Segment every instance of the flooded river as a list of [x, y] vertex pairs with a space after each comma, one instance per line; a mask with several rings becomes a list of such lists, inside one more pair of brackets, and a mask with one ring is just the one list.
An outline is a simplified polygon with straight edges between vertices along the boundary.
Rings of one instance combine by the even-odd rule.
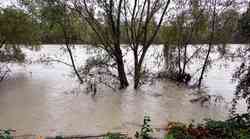
[[[51, 65], [47, 65], [36, 62], [32, 62], [31, 64], [25, 65], [11, 64], [12, 72], [10, 77], [5, 81], [0, 84], [0, 128], [9, 128], [17, 130], [17, 135], [32, 134], [47, 136], [64, 135], [96, 135], [108, 132], [124, 132], [133, 135], [140, 127], [142, 123], [144, 115], [149, 115], [152, 120], [152, 126], [155, 128], [162, 128], [166, 126], [169, 121], [173, 121], [190, 122], [194, 120], [201, 121], [205, 118], [210, 118], [220, 120], [228, 118], [228, 111], [229, 105], [225, 103], [221, 104], [211, 104], [207, 107], [203, 107], [199, 104], [190, 102], [194, 90], [185, 88], [168, 81], [160, 81], [150, 86], [144, 86], [140, 89], [136, 91], [129, 87], [128, 89], [116, 92], [108, 88], [103, 88], [99, 89], [97, 95], [93, 97], [89, 94], [84, 93], [81, 86], [76, 79], [71, 77], [72, 69], [64, 64], [56, 63]], [[226, 102], [230, 102], [233, 96], [235, 84], [231, 82], [232, 74], [240, 62], [235, 61], [228, 65], [220, 66], [226, 61], [220, 60], [212, 65], [213, 67], [209, 71], [205, 80], [206, 91], [211, 94], [221, 95], [225, 98]], [[67, 53], [63, 52], [59, 45], [47, 45], [42, 47], [40, 51], [34, 52], [24, 49], [28, 59], [36, 61], [45, 56], [49, 56], [67, 61], [69, 61]], [[86, 53], [86, 48], [74, 50], [74, 54], [80, 57], [76, 57], [78, 65], [88, 58], [92, 53]], [[149, 52], [154, 53], [153, 49]], [[130, 67], [129, 62], [126, 66]], [[241, 110], [244, 111], [243, 105]]]

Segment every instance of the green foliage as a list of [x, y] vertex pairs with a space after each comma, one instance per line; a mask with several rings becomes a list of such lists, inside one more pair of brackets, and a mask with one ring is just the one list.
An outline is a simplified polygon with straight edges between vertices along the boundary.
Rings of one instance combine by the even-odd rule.
[[167, 25], [161, 27], [160, 35], [162, 41], [163, 40], [165, 41], [162, 43], [169, 44], [177, 44], [177, 36], [178, 38], [177, 33], [176, 27], [172, 26], [165, 26]]
[[12, 135], [11, 134], [11, 130], [0, 130], [0, 139], [13, 139]]
[[233, 34], [234, 36], [236, 31], [237, 32], [239, 16], [239, 13], [234, 9], [228, 9], [221, 13], [218, 18], [216, 24], [217, 24], [216, 27], [215, 38], [214, 40], [223, 44], [226, 44], [232, 41]]
[[67, 1], [57, 0], [35, 0], [31, 1], [27, 0], [20, 0], [21, 5], [23, 5], [28, 9], [29, 9], [31, 14], [35, 16], [40, 22], [41, 20], [40, 26], [42, 33], [41, 38], [42, 36], [42, 41], [45, 43], [65, 43], [65, 38], [69, 39], [74, 43], [87, 43], [91, 42], [91, 37], [92, 33], [90, 28], [79, 16], [75, 11], [67, 7]]
[[246, 113], [248, 114], [237, 115], [231, 119], [230, 119], [226, 121], [219, 121], [207, 120], [206, 124], [205, 124], [207, 129], [209, 130], [210, 134], [211, 134], [217, 137], [223, 137], [227, 139], [231, 139], [232, 137], [236, 138], [245, 137], [250, 137], [250, 113]]
[[135, 137], [138, 139], [150, 139], [152, 138], [150, 134], [153, 133], [153, 129], [150, 124], [149, 124], [151, 120], [149, 116], [144, 116], [143, 124], [140, 132], [136, 132]]
[[[179, 123], [170, 123], [168, 127], [169, 129], [168, 133], [165, 138], [169, 137], [167, 138], [180, 139], [193, 139], [192, 136], [191, 132], [189, 131], [193, 130], [193, 125], [190, 125], [186, 126], [185, 124]], [[191, 131], [194, 132], [196, 131]]]
[[247, 38], [247, 40], [250, 36], [250, 23], [249, 25], [250, 21], [250, 3], [248, 8], [247, 11], [248, 12], [243, 13], [243, 14], [239, 21], [239, 25], [241, 34]]
[[107, 133], [107, 135], [102, 139], [125, 139], [125, 137], [118, 133]]
[[[196, 43], [201, 42], [206, 39], [208, 32], [208, 17], [207, 13], [203, 11], [199, 1], [197, 0], [193, 0], [189, 2], [191, 3], [188, 10], [184, 10], [181, 12], [177, 12], [177, 15], [174, 16], [173, 19], [170, 19], [170, 24], [168, 23], [162, 27], [161, 32], [161, 40], [166, 44], [179, 45], [183, 46], [184, 45], [192, 43]], [[188, 4], [183, 1], [176, 1], [176, 7], [180, 6], [181, 7]]]
[[39, 44], [40, 40], [40, 31], [38, 27], [38, 23], [29, 15], [23, 11], [23, 10], [12, 7], [7, 7], [9, 8], [4, 8], [0, 9], [0, 58], [0, 62], [8, 62], [12, 61], [17, 62], [23, 62], [25, 58], [25, 56], [22, 52], [20, 46], [25, 46], [29, 48], [34, 48]]
[[175, 139], [174, 135], [170, 134], [168, 135], [167, 135], [163, 138], [166, 139]]
[[6, 8], [0, 9], [0, 45], [6, 43], [4, 44], [14, 45], [18, 45], [22, 44], [27, 45], [31, 45], [38, 44], [40, 39], [39, 38], [40, 36], [39, 31], [38, 24], [30, 15], [26, 14], [23, 10], [9, 7], [10, 8]]
[[55, 139], [63, 139], [63, 136], [56, 136]]
[[[43, 43], [64, 43], [64, 35], [62, 29], [58, 23], [63, 24], [66, 18], [70, 18], [72, 21], [70, 29], [74, 43], [89, 43], [87, 44], [97, 43], [98, 38], [87, 23], [82, 21], [79, 16], [74, 10], [67, 8], [66, 13], [63, 4], [69, 2], [69, 0], [64, 1], [62, 0], [18, 0], [20, 5], [26, 8], [27, 10], [35, 19], [34, 21], [39, 21], [39, 25], [35, 28], [40, 28], [40, 35]], [[200, 0], [190, 0], [190, 5], [186, 2], [182, 1], [182, 4], [184, 4], [188, 10], [183, 10], [181, 13], [179, 12], [171, 18], [161, 27], [160, 31], [153, 43], [168, 43], [172, 44], [183, 43], [204, 43], [208, 42], [209, 38], [209, 24], [210, 20], [209, 15], [212, 12], [208, 9], [204, 9], [205, 7]], [[237, 27], [238, 25], [239, 12], [233, 8], [229, 8], [224, 11], [216, 15], [216, 36], [215, 43], [226, 43], [236, 41], [238, 40], [234, 38], [242, 37], [238, 33], [240, 29], [243, 36], [249, 36], [250, 29], [249, 28], [249, 12], [244, 13], [239, 21], [240, 28]], [[124, 22], [121, 25], [121, 43], [129, 43], [128, 33], [126, 33], [127, 29]], [[153, 16], [149, 23], [148, 30], [148, 37], [151, 36], [156, 25], [156, 20]], [[100, 28], [108, 31], [107, 24], [109, 23], [104, 23]], [[101, 15], [102, 18], [102, 13], [96, 13], [97, 16]], [[96, 19], [106, 21], [99, 17]], [[178, 5], [177, 1], [174, 5]]]
[[196, 139], [249, 139], [250, 137], [250, 115], [248, 112], [247, 114], [239, 115], [234, 117], [234, 118], [224, 121], [220, 121], [208, 120], [203, 124], [196, 127], [195, 128], [192, 124], [187, 126], [187, 125], [179, 123], [170, 123], [168, 127], [168, 132], [165, 138], [168, 139]]

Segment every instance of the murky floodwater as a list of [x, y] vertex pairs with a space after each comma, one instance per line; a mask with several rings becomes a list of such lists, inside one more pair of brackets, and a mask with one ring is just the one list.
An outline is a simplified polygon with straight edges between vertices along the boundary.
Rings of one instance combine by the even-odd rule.
[[[95, 97], [85, 93], [75, 79], [71, 77], [71, 69], [63, 64], [46, 65], [37, 63], [33, 63], [25, 66], [22, 65], [12, 64], [13, 71], [11, 77], [0, 84], [0, 128], [9, 128], [17, 130], [17, 135], [32, 134], [48, 136], [61, 135], [72, 135], [76, 134], [85, 135], [95, 135], [105, 133], [111, 131], [121, 131], [133, 135], [140, 127], [144, 115], [149, 115], [152, 119], [152, 124], [154, 128], [160, 128], [165, 127], [168, 121], [174, 121], [191, 122], [192, 120], [201, 121], [205, 118], [211, 118], [220, 120], [228, 117], [228, 105], [224, 104], [212, 104], [207, 107], [203, 107], [199, 104], [193, 104], [189, 101], [192, 97], [193, 90], [178, 86], [173, 83], [166, 81], [158, 82], [151, 86], [145, 86], [136, 92], [131, 87], [125, 90], [115, 92], [107, 88], [101, 88]], [[231, 83], [231, 75], [235, 69], [239, 62], [234, 62], [227, 66], [220, 66], [224, 61], [222, 60], [215, 63], [209, 72], [205, 82], [208, 91], [212, 94], [223, 95], [228, 103], [232, 99], [235, 85]], [[51, 45], [45, 46], [39, 52], [33, 52], [25, 50], [26, 56], [34, 61], [45, 55], [64, 60], [69, 61], [68, 57], [59, 46]], [[77, 57], [77, 64], [82, 63], [92, 54], [90, 53], [86, 54], [86, 48], [74, 50], [74, 54], [79, 53], [81, 57]], [[153, 49], [149, 52], [154, 53]], [[126, 66], [130, 67], [129, 62]]]

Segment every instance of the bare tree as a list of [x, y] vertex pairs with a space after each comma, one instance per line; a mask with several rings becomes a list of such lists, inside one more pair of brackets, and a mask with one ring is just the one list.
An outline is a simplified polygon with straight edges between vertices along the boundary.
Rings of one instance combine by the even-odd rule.
[[[119, 81], [120, 81], [120, 89], [124, 89], [125, 88], [129, 85], [126, 74], [124, 66], [123, 55], [121, 45], [121, 22], [122, 6], [125, 1], [123, 0], [76, 0], [73, 2], [74, 8], [79, 14], [82, 18], [82, 19], [86, 21], [92, 29], [95, 34], [97, 38], [96, 42], [96, 46], [105, 50], [113, 59], [116, 62]], [[97, 18], [97, 13], [93, 12], [95, 11], [99, 11], [98, 15], [101, 17]]]
[[[170, 4], [170, 0], [143, 0], [145, 1], [137, 0], [132, 1], [126, 0], [125, 0], [123, 5], [124, 11], [123, 13], [124, 17], [126, 30], [129, 41], [130, 47], [133, 52], [134, 58], [134, 88], [137, 89], [140, 85], [140, 80], [142, 76], [142, 68], [143, 62], [149, 48], [154, 42], [155, 39], [160, 29], [168, 10]], [[157, 20], [156, 17], [160, 17]]]
[[210, 54], [210, 53], [212, 49], [214, 38], [215, 28], [216, 16], [217, 0], [212, 0], [212, 10], [211, 25], [211, 30], [209, 40], [208, 49], [205, 60], [204, 59], [204, 63], [202, 69], [201, 74], [199, 78], [198, 86], [199, 88], [201, 87], [201, 83], [203, 79], [204, 74], [207, 67]]
[[[204, 77], [205, 71], [206, 71], [210, 61], [210, 54], [214, 45], [216, 40], [215, 39], [217, 34], [216, 34], [219, 30], [218, 26], [219, 22], [218, 19], [219, 15], [225, 11], [227, 9], [233, 6], [237, 3], [236, 2], [232, 0], [218, 1], [220, 0], [209, 0], [207, 8], [208, 7], [209, 19], [210, 24], [208, 26], [209, 35], [208, 40], [208, 48], [204, 62], [198, 82], [198, 87], [201, 88], [202, 81]], [[229, 21], [228, 18], [227, 21]]]
[[67, 7], [68, 1], [66, 0], [49, 0], [39, 1], [39, 0], [35, 2], [40, 5], [41, 11], [40, 9], [41, 15], [41, 17], [40, 17], [43, 24], [48, 24], [51, 28], [55, 26], [59, 26], [61, 29], [63, 35], [63, 39], [64, 43], [66, 46], [66, 51], [68, 52], [71, 62], [71, 64], [66, 64], [69, 65], [73, 68], [74, 72], [76, 75], [81, 84], [83, 83], [83, 80], [78, 71], [77, 66], [75, 63], [74, 57], [72, 52], [72, 48], [75, 47], [74, 44], [74, 37], [77, 32], [75, 28], [73, 27], [77, 26], [73, 23], [77, 21], [78, 20], [74, 20], [77, 19], [76, 13]]
[[[72, 22], [74, 21], [70, 20], [75, 17], [72, 17], [72, 11], [66, 11], [71, 9], [67, 9], [66, 3], [62, 3], [63, 10], [64, 16], [63, 16], [64, 18], [62, 23], [58, 23], [60, 24], [63, 31], [65, 44], [67, 49], [68, 53], [69, 54], [73, 69], [77, 77], [81, 84], [83, 83], [83, 80], [79, 73], [77, 69], [73, 55], [71, 48], [72, 47], [74, 47], [74, 42], [72, 42], [72, 33], [73, 27]], [[69, 13], [71, 14], [68, 14]]]
[[[172, 79], [179, 82], [188, 83], [191, 79], [191, 75], [185, 71], [190, 63], [191, 63], [193, 58], [197, 57], [202, 47], [192, 47], [196, 50], [188, 57], [188, 47], [196, 40], [201, 41], [201, 34], [206, 34], [204, 30], [202, 29], [206, 27], [206, 19], [205, 6], [208, 1], [192, 0], [176, 0], [175, 5], [173, 9], [174, 10], [172, 18], [169, 23], [165, 23], [164, 27], [161, 33], [165, 41], [164, 44], [165, 44], [164, 48], [165, 58], [166, 64], [171, 64], [166, 66], [165, 77]], [[169, 57], [170, 53], [175, 53], [170, 60]], [[168, 63], [168, 60], [173, 61]]]

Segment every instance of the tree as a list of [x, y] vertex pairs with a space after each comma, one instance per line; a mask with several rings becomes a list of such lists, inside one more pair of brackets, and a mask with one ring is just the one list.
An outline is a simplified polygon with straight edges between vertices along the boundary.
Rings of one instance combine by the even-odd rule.
[[6, 64], [12, 61], [17, 62], [24, 62], [25, 58], [25, 56], [22, 52], [20, 45], [25, 46], [32, 49], [35, 45], [39, 43], [39, 30], [37, 22], [33, 20], [31, 16], [27, 14], [22, 10], [13, 7], [10, 7], [6, 8], [0, 9], [0, 65], [0, 81], [1, 81], [6, 78], [7, 74], [11, 71], [10, 70]]
[[202, 43], [206, 39], [207, 35], [207, 25], [208, 19], [207, 14], [205, 10], [205, 7], [207, 3], [206, 1], [196, 0], [177, 0], [173, 9], [175, 14], [172, 17], [172, 19], [164, 25], [161, 33], [162, 39], [165, 39], [164, 46], [164, 50], [163, 48], [166, 63], [166, 67], [164, 76], [173, 80], [187, 84], [191, 79], [190, 73], [187, 73], [186, 70], [189, 64], [192, 63], [192, 59], [199, 55], [201, 51], [202, 47], [191, 47], [196, 49], [192, 54], [188, 54], [188, 50], [189, 44]]
[[71, 61], [73, 69], [79, 80], [82, 85], [83, 81], [83, 80], [79, 73], [76, 65], [75, 62], [71, 48], [74, 47], [75, 40], [78, 38], [78, 32], [75, 27], [76, 27], [78, 23], [79, 26], [79, 19], [74, 12], [67, 8], [67, 1], [53, 0], [47, 0], [49, 1], [43, 0], [45, 1], [41, 1], [42, 8], [41, 11], [41, 15], [42, 23], [48, 24], [50, 27], [51, 28], [55, 27], [59, 27], [59, 28], [61, 32], [63, 41], [66, 46], [68, 54], [69, 54]]
[[218, 18], [219, 26], [218, 26], [215, 34], [217, 35], [215, 37], [216, 43], [223, 44], [232, 43], [233, 41], [232, 39], [234, 35], [238, 32], [237, 27], [238, 29], [239, 13], [236, 9], [232, 8], [228, 8], [230, 9], [225, 9], [219, 16]]
[[[239, 55], [243, 60], [243, 61], [240, 67], [239, 66], [233, 76], [234, 81], [235, 81], [238, 83], [236, 87], [235, 96], [232, 102], [233, 105], [231, 110], [231, 114], [237, 114], [236, 111], [236, 107], [239, 100], [245, 100], [248, 105], [248, 110], [250, 113], [250, 58], [249, 60], [250, 51], [248, 47], [244, 48], [242, 49], [244, 50], [239, 51]], [[250, 2], [248, 7], [247, 12], [244, 13], [239, 21], [240, 27], [241, 28], [240, 30], [243, 36], [247, 38], [249, 38], [250, 36], [250, 27], [249, 23], [250, 19]]]
[[209, 40], [208, 49], [204, 62], [200, 76], [198, 82], [198, 87], [201, 88], [201, 84], [203, 79], [204, 74], [207, 69], [208, 64], [209, 60], [209, 58], [214, 42], [215, 30], [216, 18], [217, 20], [216, 15], [216, 10], [218, 5], [218, 1], [216, 0], [212, 0], [210, 1], [211, 3], [211, 7], [208, 8], [211, 8], [210, 28], [211, 27], [209, 34]]
[[[232, 15], [229, 16], [224, 18], [224, 21], [223, 19], [221, 23], [220, 20], [220, 15], [225, 16], [226, 14], [226, 12], [224, 11], [231, 12], [226, 10], [228, 9], [235, 8], [233, 7], [237, 4], [235, 1], [231, 0], [224, 1], [214, 0], [209, 0], [208, 3], [207, 9], [209, 18], [208, 33], [209, 33], [208, 40], [208, 48], [205, 59], [203, 64], [198, 82], [198, 87], [201, 88], [202, 81], [204, 77], [204, 75], [206, 71], [208, 66], [211, 65], [210, 54], [213, 48], [214, 44], [216, 44], [216, 41], [218, 41], [216, 37], [219, 33], [220, 35], [222, 31], [221, 28], [221, 24], [223, 29], [226, 29], [228, 25], [228, 20], [229, 22], [232, 17]], [[228, 42], [228, 40], [225, 41], [226, 37], [223, 37], [224, 40], [222, 41], [223, 43], [221, 44], [224, 44]], [[227, 29], [228, 33], [233, 32], [229, 30], [228, 30]], [[220, 44], [222, 42], [217, 42], [217, 44]], [[230, 36], [229, 38], [231, 38]]]
[[[131, 5], [131, 2], [127, 0], [124, 0], [123, 6], [124, 10], [123, 12], [124, 16], [123, 18], [124, 20], [130, 47], [133, 53], [134, 57], [134, 87], [136, 90], [139, 86], [140, 87], [142, 75], [143, 74], [142, 69], [143, 62], [149, 48], [155, 40], [160, 30], [170, 4], [170, 0], [143, 0], [145, 1], [134, 0]], [[159, 16], [158, 22], [155, 16]]]
[[34, 48], [33, 46], [37, 44], [39, 44], [40, 40], [39, 39], [39, 30], [37, 22], [36, 22], [27, 14], [23, 11], [19, 9], [17, 9], [13, 7], [8, 7], [10, 8], [5, 8], [0, 10], [0, 49], [1, 47], [0, 54], [0, 62], [7, 62], [12, 61], [23, 62], [24, 58], [24, 54], [23, 54], [19, 45], [23, 45], [30, 48]]
[[[92, 0], [93, 1], [85, 0], [75, 0], [74, 3], [74, 8], [79, 14], [89, 25], [95, 34], [97, 41], [96, 46], [106, 51], [109, 56], [114, 60], [117, 66], [118, 77], [120, 82], [120, 89], [124, 89], [125, 88], [129, 85], [124, 67], [123, 55], [121, 45], [121, 22], [122, 8], [124, 1], [125, 0], [117, 0], [119, 1], [113, 0], [106, 1]], [[97, 17], [97, 13], [94, 12], [94, 9], [99, 9], [98, 13], [99, 17]]]
[[246, 12], [242, 14], [242, 16], [239, 21], [240, 31], [241, 34], [245, 37], [247, 41], [249, 41], [250, 33], [250, 23], [249, 25], [250, 21], [250, 4], [249, 2], [249, 6]]
[[[37, 44], [38, 41], [39, 43], [39, 30], [37, 22], [33, 20], [31, 16], [27, 14], [23, 11], [19, 9], [13, 7], [9, 7], [9, 8], [0, 9], [0, 48], [1, 48], [6, 44], [14, 46], [20, 45], [21, 44], [26, 45], [30, 45]], [[18, 49], [17, 47], [14, 49]]]
[[[235, 96], [232, 102], [232, 105], [231, 114], [236, 114], [236, 108], [238, 101], [242, 99], [245, 100], [248, 106], [248, 110], [250, 113], [250, 69], [249, 62], [243, 62], [239, 68], [237, 70], [233, 76], [234, 81], [237, 81], [238, 83], [236, 87]], [[248, 53], [245, 57], [246, 59], [245, 60], [249, 61], [249, 58], [246, 58], [249, 54], [249, 50], [248, 49]]]

